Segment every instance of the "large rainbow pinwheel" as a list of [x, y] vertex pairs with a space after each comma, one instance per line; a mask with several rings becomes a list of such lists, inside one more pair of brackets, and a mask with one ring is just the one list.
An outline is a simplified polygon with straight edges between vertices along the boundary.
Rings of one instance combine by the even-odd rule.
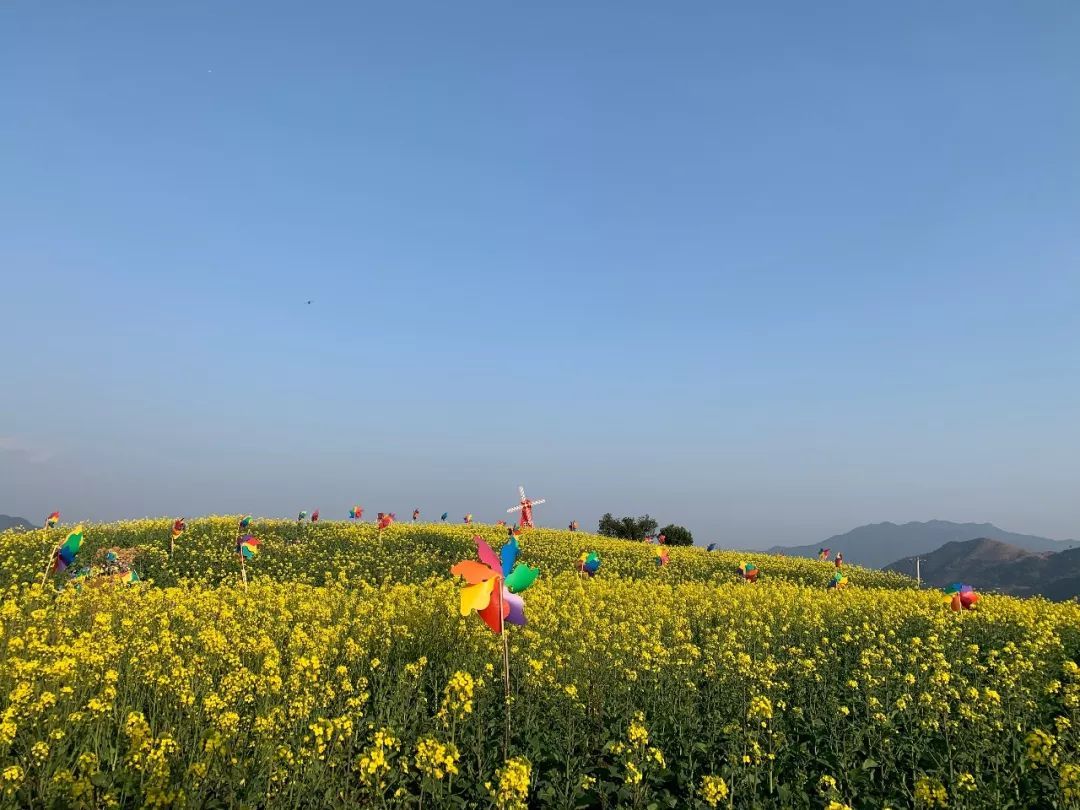
[[357, 505], [349, 509], [349, 519], [355, 520], [362, 519], [363, 511], [364, 511], [362, 506]]
[[739, 567], [738, 571], [745, 581], [752, 583], [756, 581], [759, 571], [755, 565], [751, 563], [742, 562]]
[[577, 570], [581, 573], [587, 574], [590, 578], [598, 571], [601, 562], [598, 553], [594, 552], [583, 552], [580, 557], [577, 563]]
[[836, 570], [833, 576], [830, 580], [827, 586], [827, 589], [836, 589], [838, 590], [844, 588], [848, 583], [848, 577], [840, 570]]
[[501, 633], [505, 621], [520, 626], [526, 625], [523, 600], [519, 595], [534, 583], [539, 574], [540, 569], [517, 563], [520, 547], [515, 536], [511, 535], [502, 547], [498, 556], [480, 536], [473, 537], [477, 547], [479, 562], [472, 560], [464, 560], [451, 567], [451, 573], [462, 577], [467, 584], [461, 591], [460, 613], [465, 617], [474, 610], [494, 633]]
[[669, 552], [667, 546], [656, 545], [654, 548], [655, 556], [654, 560], [657, 567], [661, 567], [667, 565], [669, 561]]
[[955, 613], [963, 610], [972, 610], [981, 598], [979, 594], [969, 585], [956, 582], [945, 587], [944, 592], [946, 596], [945, 601]]

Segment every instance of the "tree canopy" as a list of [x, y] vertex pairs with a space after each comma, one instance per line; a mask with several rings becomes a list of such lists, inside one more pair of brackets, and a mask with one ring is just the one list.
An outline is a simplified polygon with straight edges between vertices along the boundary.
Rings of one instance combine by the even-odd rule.
[[693, 544], [693, 540], [692, 533], [684, 527], [673, 524], [669, 524], [659, 530], [659, 534], [664, 536], [666, 545], [681, 546], [689, 546]]
[[646, 537], [655, 534], [658, 522], [647, 514], [637, 518], [629, 517], [616, 518], [610, 513], [605, 513], [599, 522], [598, 533], [605, 536], [640, 541]]

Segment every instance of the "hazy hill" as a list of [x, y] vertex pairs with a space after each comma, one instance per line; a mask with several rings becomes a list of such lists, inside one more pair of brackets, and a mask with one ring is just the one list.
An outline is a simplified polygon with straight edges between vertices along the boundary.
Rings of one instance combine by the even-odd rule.
[[[963, 542], [951, 542], [928, 554], [919, 554], [922, 560], [921, 571], [924, 584], [939, 587], [958, 581], [970, 584], [978, 590], [996, 591], [1023, 596], [1039, 594], [1058, 600], [1080, 595], [1080, 548], [1058, 552], [1033, 552], [989, 538], [980, 538]], [[914, 576], [914, 556], [889, 564], [886, 569]]]
[[0, 531], [14, 528], [17, 529], [29, 529], [34, 527], [30, 522], [23, 518], [6, 515], [0, 515]]
[[793, 547], [772, 547], [769, 552], [806, 557], [816, 556], [820, 547], [830, 547], [833, 552], [842, 551], [847, 561], [870, 567], [882, 567], [900, 558], [926, 554], [950, 542], [987, 538], [997, 540], [1028, 551], [1061, 551], [1076, 545], [1076, 541], [1058, 541], [1043, 537], [1008, 532], [988, 523], [957, 523], [939, 520], [898, 524], [888, 522], [865, 525], [815, 544]]

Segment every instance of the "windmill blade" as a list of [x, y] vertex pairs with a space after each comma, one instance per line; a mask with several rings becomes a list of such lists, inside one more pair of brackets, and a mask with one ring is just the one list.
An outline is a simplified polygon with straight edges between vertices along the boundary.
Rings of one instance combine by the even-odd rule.
[[530, 502], [533, 506], [545, 503], [547, 499], [537, 499], [539, 500], [534, 500]]
[[518, 486], [521, 501], [526, 499], [525, 492], [523, 486]]
[[511, 513], [522, 509], [522, 505], [518, 505], [507, 509], [507, 513]]

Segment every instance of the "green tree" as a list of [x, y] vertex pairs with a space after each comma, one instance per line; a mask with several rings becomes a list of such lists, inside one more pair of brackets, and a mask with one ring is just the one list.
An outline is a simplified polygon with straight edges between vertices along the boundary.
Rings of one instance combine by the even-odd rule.
[[688, 546], [693, 545], [692, 533], [684, 527], [678, 525], [670, 524], [659, 530], [659, 534], [665, 536], [665, 544], [675, 546]]
[[615, 537], [629, 540], [642, 541], [646, 536], [654, 534], [659, 523], [647, 514], [637, 518], [629, 517], [616, 518], [610, 513], [605, 513], [599, 522], [598, 533], [604, 536]]

